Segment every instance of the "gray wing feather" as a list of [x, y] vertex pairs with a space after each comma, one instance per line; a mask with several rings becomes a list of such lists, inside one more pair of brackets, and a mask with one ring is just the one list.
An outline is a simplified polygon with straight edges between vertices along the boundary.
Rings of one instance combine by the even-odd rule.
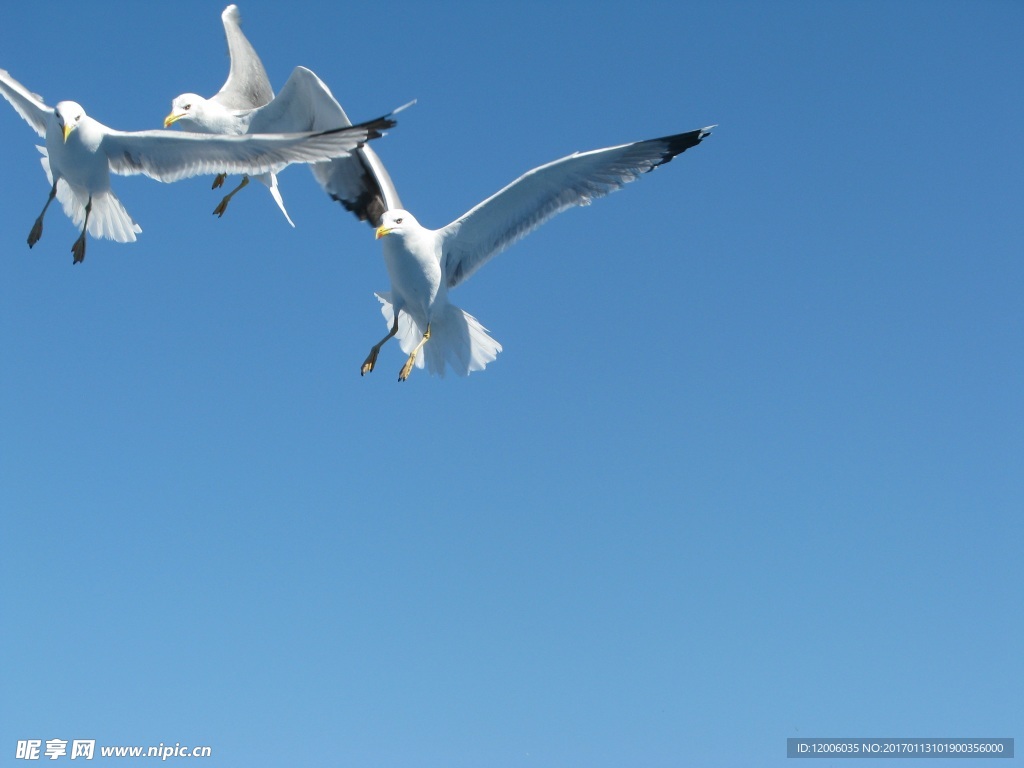
[[268, 103], [275, 97], [268, 76], [262, 63], [251, 44], [241, 30], [241, 17], [236, 5], [229, 5], [223, 12], [221, 16], [225, 32], [230, 60], [229, 76], [220, 91], [211, 98], [228, 109], [245, 110], [260, 107]]
[[709, 127], [695, 131], [571, 155], [531, 170], [441, 230], [445, 275], [449, 288], [460, 284], [491, 258], [559, 213], [573, 206], [585, 205], [618, 189], [697, 144], [709, 134]]

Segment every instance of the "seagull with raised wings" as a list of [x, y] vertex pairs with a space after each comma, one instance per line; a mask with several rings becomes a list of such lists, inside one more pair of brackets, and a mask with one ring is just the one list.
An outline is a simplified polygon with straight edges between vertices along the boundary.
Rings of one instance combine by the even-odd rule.
[[714, 126], [684, 133], [570, 155], [532, 170], [440, 230], [425, 229], [406, 209], [386, 210], [375, 237], [383, 239], [383, 256], [391, 282], [391, 292], [377, 295], [390, 330], [386, 336], [372, 348], [361, 369], [363, 376], [374, 369], [382, 345], [395, 336], [407, 358], [399, 374], [400, 382], [407, 379], [415, 365], [443, 377], [446, 365], [462, 376], [481, 369], [494, 360], [502, 347], [474, 317], [448, 302], [448, 291], [462, 283], [488, 260], [559, 213], [575, 205], [585, 205], [616, 190], [700, 143]]

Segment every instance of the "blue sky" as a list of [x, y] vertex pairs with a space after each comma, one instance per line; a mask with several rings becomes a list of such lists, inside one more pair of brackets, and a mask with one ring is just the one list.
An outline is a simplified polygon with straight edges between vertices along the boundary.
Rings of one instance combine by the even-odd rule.
[[[29, 127], [0, 103], [4, 180], [0, 194], [0, 505], [3, 511], [0, 754], [7, 765], [19, 739], [95, 739], [98, 744], [210, 744], [209, 766], [573, 766], [783, 765], [788, 736], [1024, 736], [1024, 559], [1024, 316], [1023, 5], [995, 2], [574, 3], [389, 3], [371, 12], [346, 4], [242, 2], [244, 26], [277, 88], [300, 63], [319, 73], [355, 120], [419, 99], [377, 148], [410, 208], [426, 226], [442, 226], [528, 169], [572, 152], [720, 124], [706, 142], [616, 195], [562, 215], [489, 264], [453, 295], [505, 348], [484, 373], [395, 382], [403, 357], [386, 346], [375, 373], [360, 379], [358, 366], [386, 328], [372, 292], [389, 287], [373, 232], [326, 198], [301, 166], [280, 174], [294, 230], [257, 185], [239, 194], [222, 220], [206, 177], [166, 186], [140, 177], [115, 179], [115, 190], [144, 231], [135, 245], [90, 240], [84, 265], [70, 264], [75, 230], [55, 207], [34, 250], [24, 240], [48, 193]], [[215, 93], [228, 71], [217, 1], [175, 4], [21, 4], [4, 12], [0, 66], [51, 103], [73, 98], [106, 125], [132, 130], [158, 127], [178, 92]]]

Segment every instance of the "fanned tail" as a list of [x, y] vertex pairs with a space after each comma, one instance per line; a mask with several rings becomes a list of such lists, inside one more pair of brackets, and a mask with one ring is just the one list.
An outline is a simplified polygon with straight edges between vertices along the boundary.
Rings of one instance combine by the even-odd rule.
[[[136, 241], [136, 234], [141, 233], [142, 229], [127, 212], [117, 197], [110, 189], [93, 195], [91, 210], [88, 221], [88, 233], [95, 238], [100, 239], [104, 238], [123, 243]], [[85, 220], [85, 207], [89, 200], [88, 195], [82, 196], [62, 179], [57, 184], [57, 198], [61, 204], [65, 213], [76, 227], [81, 228]], [[37, 147], [42, 154], [41, 163], [46, 173], [48, 180], [52, 186], [52, 176], [45, 147]]]
[[[430, 374], [444, 377], [446, 364], [458, 375], [465, 376], [474, 371], [483, 370], [487, 364], [495, 360], [502, 347], [473, 316], [448, 303], [441, 315], [431, 321], [431, 336], [416, 359], [415, 365], [419, 368], [426, 368]], [[409, 313], [400, 311], [396, 337], [403, 352], [408, 356], [422, 339], [425, 329], [420, 327]], [[382, 313], [389, 327], [394, 323], [394, 312], [390, 293], [377, 293], [377, 297], [382, 305]]]

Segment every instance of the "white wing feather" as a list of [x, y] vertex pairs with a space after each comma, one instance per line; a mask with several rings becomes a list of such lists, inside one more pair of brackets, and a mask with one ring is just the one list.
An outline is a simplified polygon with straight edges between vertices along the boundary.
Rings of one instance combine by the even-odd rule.
[[158, 131], [127, 132], [111, 131], [103, 138], [102, 148], [108, 158], [111, 171], [124, 175], [143, 174], [160, 181], [169, 182], [193, 176], [220, 172], [252, 175], [277, 171], [291, 163], [325, 161], [351, 151], [372, 136], [379, 136], [379, 128], [390, 126], [394, 122], [386, 119], [366, 123], [350, 128], [320, 133], [276, 134], [217, 135]]
[[28, 122], [38, 135], [45, 138], [47, 121], [48, 117], [53, 114], [53, 109], [45, 104], [41, 97], [31, 92], [12, 77], [6, 70], [0, 69], [0, 95], [10, 102], [19, 115]]
[[620, 188], [700, 142], [709, 133], [710, 127], [681, 134], [574, 154], [531, 170], [439, 231], [443, 245], [445, 278], [449, 287], [454, 287], [465, 280], [488, 260], [559, 213], [573, 206], [585, 205]]
[[328, 88], [318, 76], [307, 68], [300, 66], [295, 68], [275, 99], [253, 112], [248, 129], [250, 133], [286, 133], [329, 130], [335, 128], [352, 126], [351, 122]]

